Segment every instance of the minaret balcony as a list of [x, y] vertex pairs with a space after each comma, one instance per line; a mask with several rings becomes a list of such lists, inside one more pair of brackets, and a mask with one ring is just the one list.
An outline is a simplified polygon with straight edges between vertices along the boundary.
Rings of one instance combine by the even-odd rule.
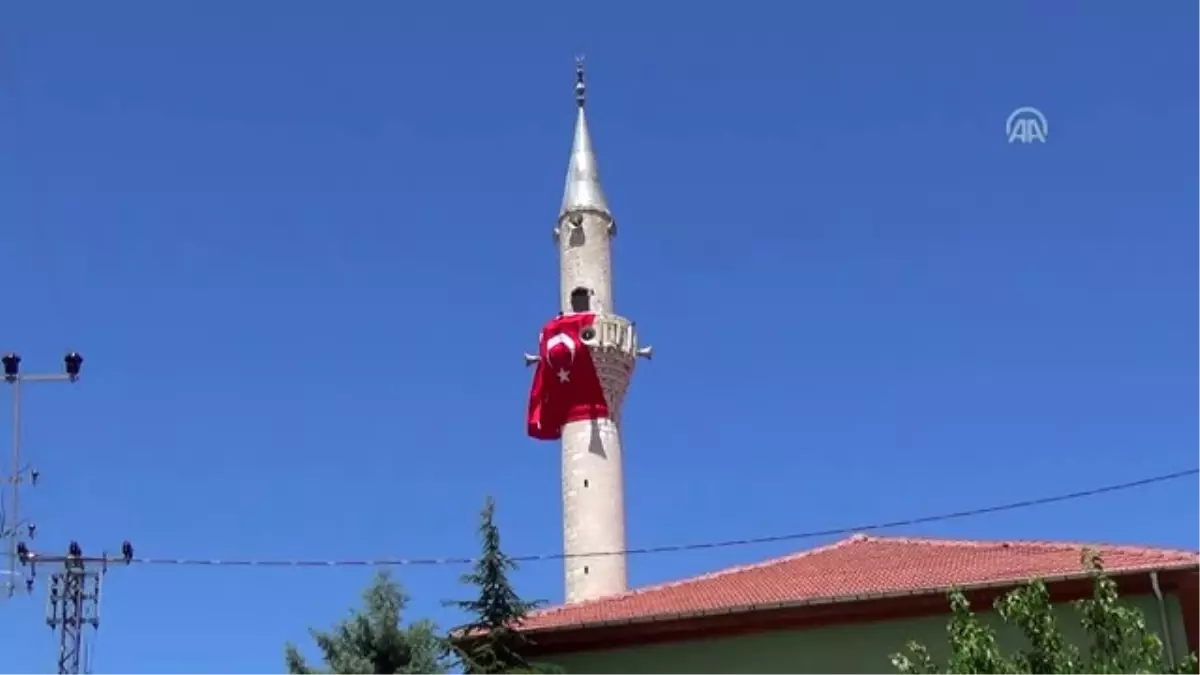
[[612, 414], [616, 419], [622, 406], [628, 386], [631, 380], [637, 358], [648, 355], [647, 351], [639, 349], [636, 330], [632, 320], [613, 314], [596, 314], [592, 326], [580, 336], [588, 347]]

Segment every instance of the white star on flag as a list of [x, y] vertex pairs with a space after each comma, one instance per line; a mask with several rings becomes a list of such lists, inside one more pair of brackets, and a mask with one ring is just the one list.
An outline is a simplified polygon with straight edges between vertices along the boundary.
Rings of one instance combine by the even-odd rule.
[[564, 369], [558, 369], [557, 373], [560, 383], [566, 383], [570, 381], [570, 374], [568, 370]]

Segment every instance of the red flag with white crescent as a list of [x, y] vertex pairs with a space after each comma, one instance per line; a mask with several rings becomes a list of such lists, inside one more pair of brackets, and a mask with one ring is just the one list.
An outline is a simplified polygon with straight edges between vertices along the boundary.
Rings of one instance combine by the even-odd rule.
[[609, 417], [609, 412], [603, 390], [588, 346], [583, 342], [582, 333], [594, 324], [594, 313], [580, 313], [560, 316], [550, 321], [542, 330], [539, 341], [539, 356], [532, 382], [527, 419], [527, 431], [531, 437], [542, 440], [560, 439], [562, 427], [568, 422]]

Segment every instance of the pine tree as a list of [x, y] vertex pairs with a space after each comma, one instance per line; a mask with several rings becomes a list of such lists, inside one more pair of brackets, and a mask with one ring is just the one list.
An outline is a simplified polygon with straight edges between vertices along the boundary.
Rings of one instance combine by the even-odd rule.
[[1104, 573], [1100, 558], [1090, 551], [1084, 551], [1084, 565], [1094, 576], [1093, 596], [1075, 603], [1083, 627], [1089, 637], [1090, 644], [1086, 655], [1066, 641], [1057, 624], [1048, 590], [1042, 581], [1034, 581], [1003, 596], [996, 601], [995, 608], [1001, 620], [1020, 629], [1025, 638], [1026, 648], [1006, 656], [999, 650], [994, 630], [981, 622], [971, 611], [966, 597], [960, 592], [951, 593], [952, 616], [948, 626], [950, 657], [946, 665], [935, 664], [925, 645], [915, 642], [907, 644], [908, 654], [900, 653], [892, 655], [892, 663], [902, 673], [946, 673], [950, 674], [995, 673], [1077, 674], [1090, 673], [1198, 673], [1197, 655], [1193, 653], [1172, 667], [1165, 658], [1162, 640], [1148, 628], [1140, 610], [1120, 603], [1116, 583]]
[[363, 595], [364, 607], [330, 631], [309, 631], [322, 654], [326, 670], [312, 670], [293, 644], [286, 645], [286, 663], [289, 674], [304, 675], [317, 673], [350, 674], [445, 673], [448, 669], [448, 648], [431, 621], [421, 620], [406, 626], [402, 625], [402, 614], [409, 598], [386, 570], [379, 573]]
[[461, 577], [461, 582], [478, 589], [478, 599], [448, 603], [473, 616], [474, 620], [461, 628], [458, 649], [464, 672], [470, 674], [529, 673], [547, 673], [556, 671], [549, 666], [531, 664], [523, 655], [532, 642], [517, 629], [528, 613], [541, 603], [524, 601], [516, 593], [508, 577], [509, 573], [517, 570], [517, 564], [502, 551], [499, 531], [494, 519], [495, 503], [489, 496], [481, 513], [480, 535], [482, 546], [482, 554], [471, 571]]

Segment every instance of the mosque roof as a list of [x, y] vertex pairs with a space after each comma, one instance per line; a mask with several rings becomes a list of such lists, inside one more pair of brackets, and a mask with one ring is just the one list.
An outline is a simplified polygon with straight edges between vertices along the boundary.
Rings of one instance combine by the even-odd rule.
[[1195, 570], [1200, 566], [1200, 553], [1190, 551], [1134, 546], [1036, 541], [974, 541], [858, 535], [827, 545], [759, 563], [730, 568], [689, 579], [647, 587], [604, 598], [536, 611], [527, 617], [521, 630], [535, 633], [586, 627], [682, 619], [690, 617], [924, 594], [944, 594], [950, 590], [1017, 585], [1034, 577], [1048, 580], [1085, 579], [1088, 575], [1081, 561], [1085, 548], [1098, 552], [1106, 571], [1114, 576], [1138, 571]]

